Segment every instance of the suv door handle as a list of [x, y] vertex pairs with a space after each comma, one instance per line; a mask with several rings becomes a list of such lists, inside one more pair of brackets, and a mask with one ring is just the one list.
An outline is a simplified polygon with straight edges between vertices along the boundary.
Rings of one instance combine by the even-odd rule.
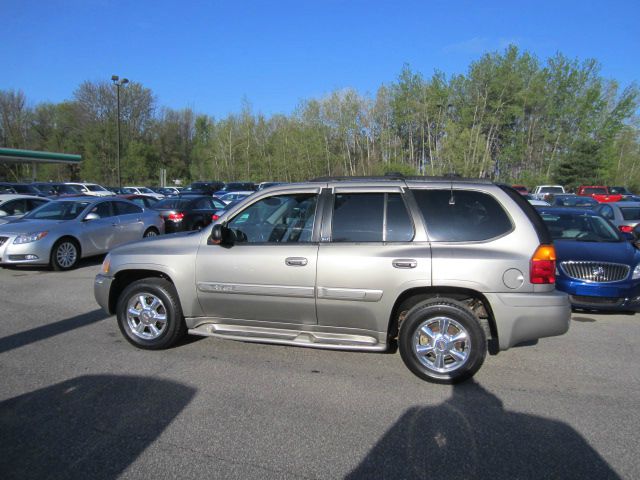
[[307, 258], [301, 257], [289, 257], [285, 259], [285, 261], [286, 265], [291, 266], [306, 266], [308, 262]]
[[417, 261], [413, 259], [396, 259], [392, 261], [392, 263], [393, 267], [403, 269], [416, 268], [417, 264]]

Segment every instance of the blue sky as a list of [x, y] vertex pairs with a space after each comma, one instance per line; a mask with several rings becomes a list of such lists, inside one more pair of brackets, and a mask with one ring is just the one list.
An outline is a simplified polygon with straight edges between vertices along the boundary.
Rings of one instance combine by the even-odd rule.
[[511, 42], [543, 59], [559, 51], [572, 58], [595, 58], [602, 63], [602, 74], [625, 86], [640, 79], [640, 1], [489, 1], [421, 1], [331, 0], [199, 1], [39, 0], [0, 0], [0, 89], [22, 90], [31, 104], [70, 99], [78, 85], [85, 80], [109, 80], [113, 73], [140, 82], [154, 92], [161, 107], [188, 108], [220, 118], [240, 111], [243, 99], [248, 100], [254, 111], [267, 114], [290, 113], [301, 100], [321, 97], [337, 89], [353, 87], [363, 94], [373, 94], [381, 84], [395, 81], [404, 63], [428, 77], [436, 68], [449, 75], [466, 72], [470, 63], [488, 51], [501, 50]]

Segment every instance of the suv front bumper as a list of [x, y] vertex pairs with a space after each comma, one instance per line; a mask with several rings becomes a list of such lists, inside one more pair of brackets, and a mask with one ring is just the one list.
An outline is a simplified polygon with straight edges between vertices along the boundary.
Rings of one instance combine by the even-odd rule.
[[106, 313], [111, 314], [109, 306], [109, 298], [111, 285], [114, 279], [113, 277], [109, 277], [102, 274], [98, 274], [95, 278], [94, 283], [94, 296], [97, 302], [102, 308]]
[[547, 293], [486, 293], [485, 295], [491, 305], [497, 329], [500, 350], [504, 350], [519, 344], [540, 338], [561, 335], [568, 331], [571, 317], [571, 307], [568, 294], [555, 290]]

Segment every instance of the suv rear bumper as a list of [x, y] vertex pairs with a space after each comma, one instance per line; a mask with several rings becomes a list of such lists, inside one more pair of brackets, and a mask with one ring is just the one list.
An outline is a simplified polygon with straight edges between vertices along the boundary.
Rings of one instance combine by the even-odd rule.
[[561, 335], [568, 332], [571, 314], [571, 306], [567, 294], [555, 290], [547, 293], [486, 293], [485, 296], [491, 305], [497, 329], [500, 350], [505, 350], [515, 345], [545, 337]]

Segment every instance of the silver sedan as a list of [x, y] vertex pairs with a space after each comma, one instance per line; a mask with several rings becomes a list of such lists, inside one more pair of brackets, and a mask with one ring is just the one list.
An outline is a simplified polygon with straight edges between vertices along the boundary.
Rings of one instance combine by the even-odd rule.
[[613, 223], [619, 230], [625, 233], [633, 233], [636, 226], [640, 225], [640, 202], [622, 201], [623, 202], [601, 203], [593, 209]]
[[164, 222], [157, 212], [144, 209], [125, 199], [108, 198], [74, 197], [52, 201], [34, 210], [20, 219], [5, 225], [0, 225], [0, 265], [48, 265], [57, 270], [67, 270], [75, 267], [81, 258], [102, 254], [119, 245], [149, 237], [156, 236], [164, 232]]

